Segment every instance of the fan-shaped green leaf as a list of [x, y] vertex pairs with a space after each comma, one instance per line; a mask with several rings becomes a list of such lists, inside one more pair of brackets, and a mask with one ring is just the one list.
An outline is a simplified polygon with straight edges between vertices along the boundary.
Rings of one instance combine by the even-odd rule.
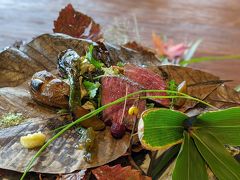
[[240, 107], [235, 107], [227, 109], [216, 111], [212, 111], [204, 113], [198, 116], [197, 119], [198, 119], [194, 125], [194, 127], [205, 129], [209, 131], [215, 136], [224, 144], [236, 145], [240, 145]]
[[208, 176], [207, 174], [205, 162], [195, 146], [194, 142], [187, 132], [184, 132], [184, 141], [181, 148], [180, 152], [178, 155], [177, 159], [173, 173], [173, 180], [208, 180]]
[[139, 138], [143, 146], [148, 149], [155, 150], [156, 150], [168, 147], [181, 142], [183, 137], [183, 129], [184, 129], [182, 125], [184, 120], [188, 118], [189, 117], [180, 112], [168, 109], [161, 108], [159, 109], [150, 109], [148, 110], [143, 113], [138, 126], [138, 132]]
[[214, 136], [209, 132], [205, 130], [204, 131], [198, 130], [194, 130], [196, 131], [192, 131], [193, 138], [197, 148], [211, 169], [216, 176], [219, 180], [239, 180], [240, 178], [240, 165], [226, 150], [220, 141]]

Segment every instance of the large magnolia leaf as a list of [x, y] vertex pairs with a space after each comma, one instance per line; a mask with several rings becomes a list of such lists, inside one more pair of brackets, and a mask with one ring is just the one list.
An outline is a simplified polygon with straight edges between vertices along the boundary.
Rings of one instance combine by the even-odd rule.
[[206, 131], [197, 130], [192, 132], [193, 137], [196, 145], [199, 151], [213, 172], [220, 180], [236, 180], [240, 179], [240, 164], [225, 150], [223, 145], [221, 144], [219, 140], [214, 137], [210, 132]]
[[180, 152], [178, 155], [173, 174], [173, 180], [208, 180], [208, 177], [205, 162], [199, 153], [192, 139], [189, 135], [188, 133], [184, 132], [184, 141], [181, 148]]
[[194, 125], [197, 129], [205, 130], [209, 131], [220, 140], [223, 144], [236, 145], [240, 145], [240, 107], [234, 107], [225, 110], [213, 111], [206, 112], [198, 116], [197, 119], [198, 119]]
[[[1, 114], [5, 114], [7, 112], [15, 112], [22, 113], [25, 118], [25, 122], [17, 126], [1, 129], [0, 130], [0, 160], [1, 158], [0, 168], [23, 172], [27, 164], [37, 151], [37, 149], [29, 150], [24, 148], [20, 143], [20, 137], [24, 135], [31, 134], [40, 131], [47, 135], [48, 138], [53, 135], [52, 129], [61, 124], [61, 119], [57, 118], [55, 112], [34, 103], [25, 86], [21, 86], [17, 87], [11, 87], [1, 88], [0, 91]], [[129, 144], [129, 135], [124, 136], [122, 139], [118, 140], [112, 138], [109, 128], [102, 131], [97, 132], [96, 139], [96, 158], [93, 163], [88, 163], [84, 161], [84, 151], [77, 148], [78, 147], [80, 138], [74, 130], [70, 130], [51, 144], [35, 163], [32, 170], [33, 171], [45, 173], [68, 173], [80, 169], [84, 169], [101, 165], [114, 160], [125, 153]]]
[[189, 117], [184, 114], [178, 111], [176, 111], [168, 109], [162, 109], [164, 108], [160, 109], [149, 109], [144, 112], [143, 113], [140, 120], [138, 127], [138, 135], [142, 145], [150, 149], [156, 150], [168, 147], [181, 142], [183, 138], [183, 121], [187, 119]]

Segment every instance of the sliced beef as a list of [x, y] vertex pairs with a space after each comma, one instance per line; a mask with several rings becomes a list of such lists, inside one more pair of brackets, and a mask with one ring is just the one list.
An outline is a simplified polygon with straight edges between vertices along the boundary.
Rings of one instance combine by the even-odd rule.
[[[144, 87], [142, 88], [149, 90], [153, 89], [160, 90], [165, 90], [167, 89], [167, 85], [166, 83], [161, 76], [150, 69], [141, 67], [134, 65], [130, 64], [126, 64], [124, 67], [124, 76], [125, 76], [134, 82], [136, 82], [142, 86]], [[165, 106], [169, 106], [169, 99], [151, 99]], [[147, 93], [147, 95], [152, 96], [164, 96], [168, 94], [164, 93]]]
[[[126, 78], [118, 77], [105, 77], [101, 79], [102, 89], [102, 97], [101, 101], [102, 105], [104, 105], [125, 96], [126, 94], [126, 87], [128, 87], [128, 94], [141, 90], [142, 88], [140, 85], [131, 81]], [[110, 107], [103, 111], [103, 120], [106, 122], [112, 122], [112, 124], [120, 122], [122, 118], [123, 109], [124, 107], [124, 102], [123, 102], [116, 105], [114, 105]], [[129, 129], [132, 129], [133, 123], [132, 117], [128, 115], [128, 110], [134, 103], [138, 105], [139, 111], [139, 116], [145, 109], [146, 101], [144, 100], [137, 100], [130, 99], [132, 100], [127, 100], [126, 107], [123, 124]], [[140, 96], [144, 96], [143, 92]], [[138, 95], [137, 95], [133, 97], [138, 97]]]

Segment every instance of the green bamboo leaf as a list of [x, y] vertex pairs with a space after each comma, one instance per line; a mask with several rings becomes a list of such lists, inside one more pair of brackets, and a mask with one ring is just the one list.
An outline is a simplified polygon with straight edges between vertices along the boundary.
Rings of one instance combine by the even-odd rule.
[[152, 177], [152, 179], [158, 179], [162, 174], [174, 160], [176, 158], [181, 146], [181, 144], [178, 144], [173, 146], [164, 152], [161, 156], [154, 160], [151, 172], [151, 173], [148, 175]]
[[198, 129], [205, 129], [209, 131], [215, 136], [224, 144], [236, 145], [240, 145], [240, 107], [235, 107], [223, 110], [205, 112], [197, 117], [198, 120], [192, 125]]
[[226, 150], [219, 140], [209, 132], [208, 131], [194, 130], [193, 132], [192, 130], [192, 135], [197, 148], [211, 169], [215, 175], [219, 180], [239, 180], [240, 178], [240, 165]]
[[152, 108], [154, 109], [149, 109], [147, 110], [143, 113], [138, 126], [138, 132], [139, 138], [143, 146], [148, 149], [153, 150], [157, 150], [172, 146], [181, 142], [183, 137], [183, 129], [184, 129], [182, 125], [184, 120], [188, 118], [185, 114], [180, 112], [169, 109], [162, 108], [156, 109]]
[[202, 41], [203, 40], [199, 39], [197, 41], [190, 45], [190, 47], [186, 52], [184, 55], [183, 59], [185, 60], [183, 61], [187, 63], [185, 64], [183, 65], [186, 66], [188, 65], [187, 62], [188, 61], [192, 58], [198, 47], [201, 43]]
[[179, 63], [181, 66], [185, 66], [189, 64], [201, 62], [208, 61], [224, 60], [235, 60], [239, 59], [238, 60], [240, 59], [240, 55], [232, 55], [228, 56], [217, 56], [201, 57], [193, 58], [187, 61], [183, 61]]
[[199, 153], [192, 139], [187, 132], [184, 132], [184, 141], [181, 148], [180, 152], [178, 155], [177, 159], [173, 173], [173, 180], [208, 180], [208, 174], [207, 176], [206, 166], [205, 162]]

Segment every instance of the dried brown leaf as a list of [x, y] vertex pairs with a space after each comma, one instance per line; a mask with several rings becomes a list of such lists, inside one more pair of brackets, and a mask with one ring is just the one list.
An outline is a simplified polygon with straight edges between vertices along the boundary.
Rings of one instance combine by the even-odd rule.
[[[175, 66], [170, 65], [168, 66], [162, 66], [158, 68], [153, 68], [154, 70], [162, 75], [162, 77], [165, 77], [165, 80], [168, 81], [174, 80], [177, 84], [179, 84], [184, 81], [186, 81], [187, 85], [187, 94], [189, 95], [197, 98], [203, 100], [223, 83], [225, 81], [221, 81], [218, 77], [208, 73], [190, 68]], [[190, 100], [186, 100], [184, 104], [180, 107], [179, 111], [187, 111], [187, 110], [195, 107], [198, 102]]]
[[85, 176], [86, 170], [82, 170], [80, 171], [68, 174], [60, 175], [59, 176], [57, 179], [58, 180], [81, 180], [85, 179]]
[[71, 4], [68, 4], [65, 8], [60, 11], [58, 19], [54, 22], [54, 27], [53, 31], [56, 33], [63, 33], [77, 38], [90, 39], [96, 41], [101, 37], [100, 30], [100, 25], [94, 22], [92, 18], [82, 13], [75, 10]]
[[220, 86], [210, 94], [209, 95], [205, 100], [206, 101], [215, 106], [221, 109], [223, 109], [236, 106], [240, 106], [240, 93], [232, 89], [225, 85], [222, 85]]
[[107, 165], [99, 167], [93, 170], [92, 171], [92, 172], [98, 180], [124, 180], [129, 179], [140, 180], [149, 180], [153, 179], [147, 176], [143, 176], [138, 170], [132, 169], [132, 167], [131, 166], [127, 166], [123, 167], [119, 164], [111, 167]]

